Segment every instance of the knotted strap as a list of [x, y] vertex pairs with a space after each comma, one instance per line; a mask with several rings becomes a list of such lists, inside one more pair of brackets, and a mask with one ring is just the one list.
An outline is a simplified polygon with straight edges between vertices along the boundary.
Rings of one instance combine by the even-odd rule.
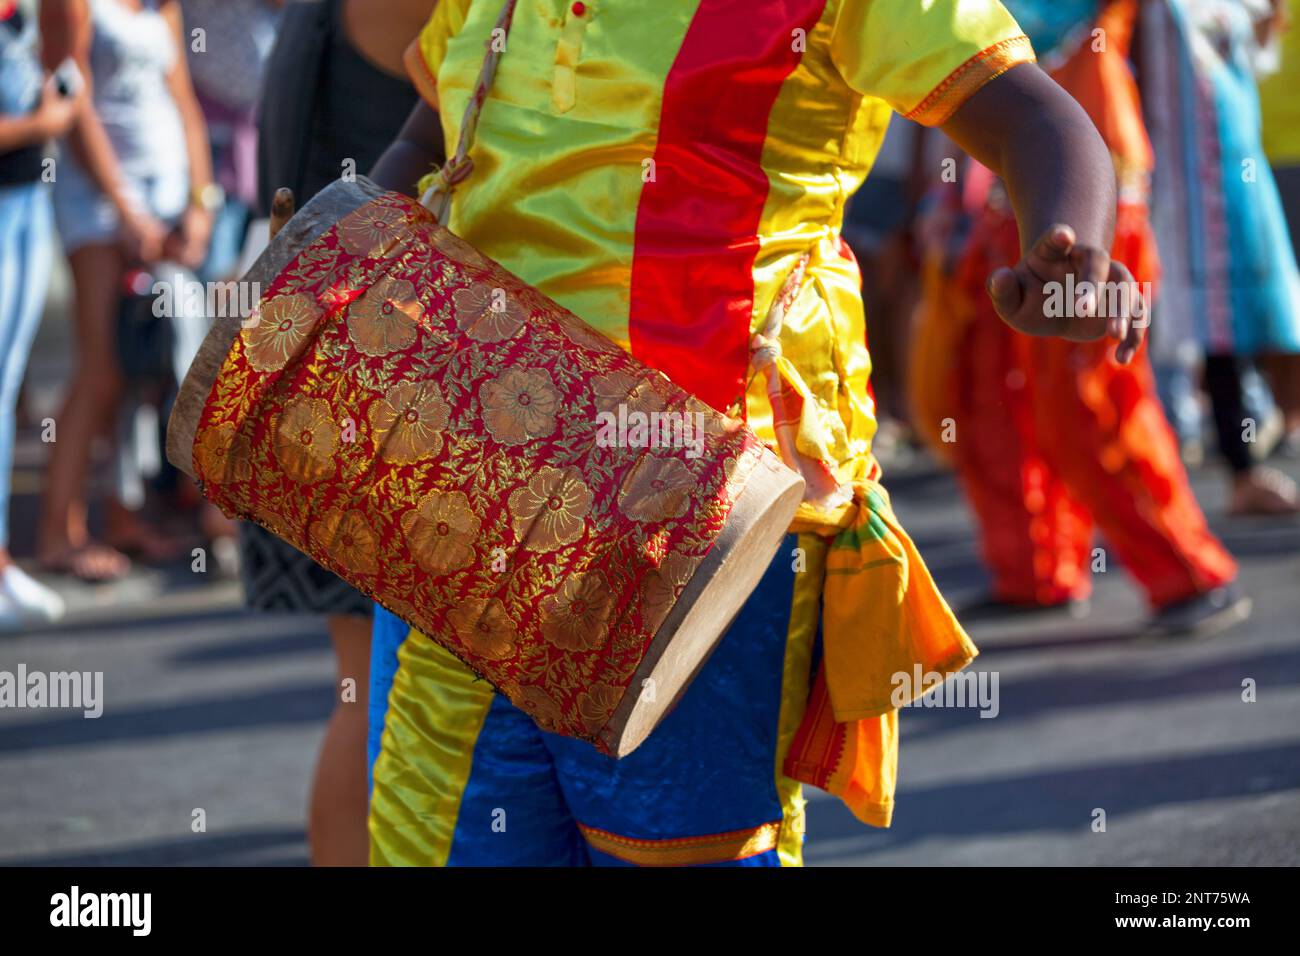
[[[789, 360], [783, 356], [780, 341], [782, 324], [806, 280], [812, 249], [799, 257], [772, 303], [762, 330], [750, 337], [751, 368], [765, 374], [777, 447], [784, 462], [804, 476], [807, 488], [790, 530], [797, 533], [812, 533], [830, 542], [822, 595], [823, 677], [835, 721], [874, 720], [897, 708], [893, 677], [899, 673], [935, 673], [945, 676], [963, 668], [977, 653], [937, 590], [915, 546], [896, 519], [874, 460], [841, 477], [830, 463], [810, 452], [815, 443], [810, 434], [808, 410], [817, 401]], [[925, 689], [919, 686], [906, 696], [909, 702]]]
[[762, 330], [750, 338], [750, 366], [755, 374], [761, 371], [765, 376], [778, 452], [785, 463], [804, 477], [806, 482], [805, 502], [822, 511], [832, 510], [852, 500], [851, 489], [841, 485], [827, 462], [800, 451], [799, 432], [804, 426], [804, 406], [815, 400], [782, 352], [780, 338], [784, 318], [801, 291], [812, 254], [807, 250], [798, 258], [771, 305]]

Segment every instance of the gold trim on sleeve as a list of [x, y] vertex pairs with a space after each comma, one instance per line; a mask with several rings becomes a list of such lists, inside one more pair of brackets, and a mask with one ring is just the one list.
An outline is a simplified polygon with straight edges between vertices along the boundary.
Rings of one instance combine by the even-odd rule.
[[1037, 61], [1028, 37], [1022, 34], [1002, 41], [989, 47], [972, 57], [957, 68], [905, 117], [926, 126], [939, 126], [945, 122], [982, 86], [1020, 63]]
[[410, 79], [419, 95], [434, 111], [439, 110], [436, 81], [429, 69], [420, 46], [420, 41], [418, 37], [407, 46], [403, 56], [403, 61]]

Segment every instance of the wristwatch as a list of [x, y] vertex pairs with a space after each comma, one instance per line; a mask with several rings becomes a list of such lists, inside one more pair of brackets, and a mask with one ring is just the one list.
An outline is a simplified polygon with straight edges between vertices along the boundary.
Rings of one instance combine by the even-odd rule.
[[191, 188], [189, 196], [190, 205], [213, 213], [220, 209], [225, 199], [225, 193], [221, 186], [212, 182], [203, 186]]

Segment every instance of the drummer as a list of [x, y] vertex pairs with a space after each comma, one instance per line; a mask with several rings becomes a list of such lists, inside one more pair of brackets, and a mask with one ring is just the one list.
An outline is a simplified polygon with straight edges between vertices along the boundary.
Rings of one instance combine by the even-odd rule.
[[[891, 110], [942, 131], [1006, 180], [1026, 245], [1021, 261], [992, 275], [988, 290], [1003, 320], [1024, 334], [1115, 339], [1119, 361], [1131, 359], [1143, 333], [1124, 315], [1103, 317], [1082, 300], [1069, 320], [1045, 318], [1045, 282], [1127, 281], [1124, 267], [1110, 262], [1116, 184], [1108, 151], [1084, 112], [1037, 68], [1028, 39], [997, 0], [690, 0], [649, 6], [620, 0], [518, 4], [478, 127], [470, 174], [457, 186], [448, 224], [454, 232], [718, 409], [742, 413], [761, 437], [773, 439], [773, 416], [762, 380], [750, 369], [750, 342], [797, 262], [808, 256], [805, 280], [785, 315], [779, 345], [805, 402], [798, 426], [800, 452], [818, 458], [843, 483], [879, 474], [870, 453], [874, 425], [859, 273], [839, 234], [844, 205], [871, 168]], [[791, 537], [682, 701], [641, 748], [620, 762], [600, 755], [587, 743], [547, 734], [430, 640], [407, 640], [407, 627], [383, 612], [375, 620], [372, 684], [388, 702], [373, 770], [370, 829], [372, 864], [631, 864], [798, 865], [801, 861], [805, 811], [800, 780], [830, 786], [865, 823], [889, 825], [896, 756], [896, 717], [869, 725], [836, 724], [824, 740], [842, 741], [878, 725], [887, 738], [843, 775], [835, 748], [810, 744], [821, 710], [810, 704], [826, 548], [821, 538]], [[439, 160], [438, 143], [455, 143], [502, 0], [441, 0], [406, 61], [422, 100], [372, 174], [382, 185], [410, 193]], [[952, 619], [936, 593], [922, 601], [920, 620]]]

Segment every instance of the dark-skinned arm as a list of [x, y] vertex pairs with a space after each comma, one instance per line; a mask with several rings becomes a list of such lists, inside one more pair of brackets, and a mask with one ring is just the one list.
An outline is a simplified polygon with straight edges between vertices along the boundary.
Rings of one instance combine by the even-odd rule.
[[[1014, 267], [997, 270], [989, 280], [989, 292], [999, 313], [1006, 322], [1024, 333], [1086, 341], [1108, 336], [1118, 340], [1117, 359], [1128, 362], [1140, 342], [1146, 325], [1129, 314], [1098, 316], [1097, 293], [1082, 294], [1067, 316], [1049, 318], [1045, 309], [1048, 283], [1061, 282], [1072, 272], [1076, 283], [1127, 283], [1136, 290], [1127, 268], [1110, 260], [1116, 197], [1114, 168], [1108, 151], [1088, 116], [1076, 102], [1034, 65], [1021, 64], [983, 86], [955, 114], [942, 129], [961, 147], [1006, 181], [1022, 237], [1038, 236]], [[414, 196], [417, 180], [446, 159], [438, 113], [421, 100], [369, 175], [380, 186]], [[1137, 303], [1135, 290], [1128, 302]]]
[[418, 180], [445, 161], [445, 149], [439, 115], [422, 99], [411, 112], [394, 142], [383, 153], [369, 175], [381, 187], [415, 197]]
[[[962, 149], [1003, 178], [1015, 213], [1022, 244], [1022, 258], [1015, 266], [994, 271], [987, 288], [1000, 317], [1015, 329], [1028, 334], [1086, 341], [1107, 336], [1118, 341], [1117, 360], [1130, 361], [1145, 332], [1145, 309], [1128, 268], [1110, 258], [1116, 206], [1116, 184], [1112, 157], [1093, 123], [1076, 101], [1034, 64], [1020, 64], [983, 86], [941, 127]], [[1064, 283], [1070, 273], [1082, 291], [1065, 316], [1049, 316], [1045, 307], [1051, 283]], [[1117, 299], [1099, 295], [1103, 283], [1127, 284], [1130, 292], [1118, 314], [1104, 316], [1098, 302]]]

